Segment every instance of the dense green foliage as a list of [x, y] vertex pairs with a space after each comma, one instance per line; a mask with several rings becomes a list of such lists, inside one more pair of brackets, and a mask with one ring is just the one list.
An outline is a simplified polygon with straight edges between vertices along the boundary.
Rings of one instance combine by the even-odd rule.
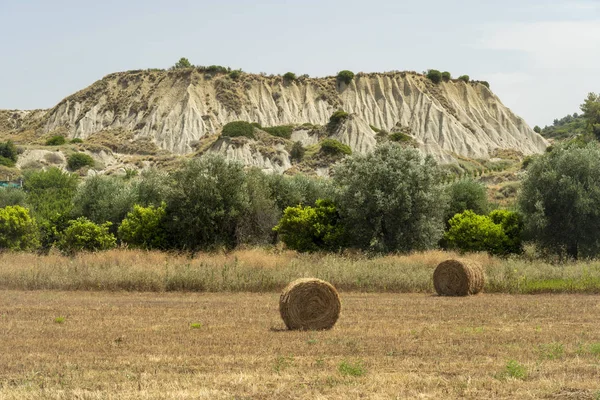
[[183, 167], [173, 173], [171, 187], [167, 197], [167, 211], [169, 235], [173, 240], [172, 246], [192, 251], [213, 248], [217, 246], [234, 247], [237, 243], [236, 233], [240, 217], [249, 207], [246, 179], [242, 165], [234, 163], [229, 163], [222, 158], [214, 155], [210, 155], [190, 161]]
[[72, 171], [76, 171], [82, 168], [88, 166], [93, 168], [95, 164], [93, 159], [90, 155], [83, 153], [73, 153], [67, 157], [67, 164], [68, 168]]
[[443, 234], [443, 216], [446, 202], [440, 180], [440, 172], [434, 160], [429, 156], [425, 157], [416, 149], [403, 147], [395, 144], [386, 144], [376, 148], [373, 152], [366, 155], [356, 154], [346, 158], [335, 167], [333, 179], [338, 189], [337, 204], [346, 232], [350, 232], [349, 237], [349, 244], [354, 247], [382, 252], [422, 250], [434, 247]]
[[347, 70], [343, 70], [338, 73], [337, 78], [338, 82], [344, 82], [347, 86], [353, 80], [355, 75], [352, 71]]
[[445, 72], [442, 72], [441, 77], [444, 82], [449, 82], [451, 78], [451, 73], [447, 71], [443, 71]]
[[227, 75], [233, 80], [237, 80], [241, 77], [242, 73], [242, 71], [240, 70], [233, 70]]
[[20, 188], [16, 188], [9, 187], [5, 188], [0, 188], [0, 208], [3, 208], [7, 206], [13, 206], [17, 205], [24, 206], [26, 205], [26, 193]]
[[290, 139], [291, 136], [294, 129], [294, 125], [280, 125], [282, 126], [267, 127], [263, 127], [262, 130], [274, 136], [281, 137], [286, 139]]
[[272, 196], [278, 209], [282, 212], [288, 207], [293, 207], [299, 205], [314, 205], [318, 199], [325, 198], [332, 198], [334, 194], [334, 189], [329, 179], [311, 178], [301, 174], [298, 174], [290, 177], [279, 175], [271, 175], [267, 176], [269, 188]]
[[506, 237], [500, 224], [495, 224], [489, 216], [475, 214], [472, 210], [467, 210], [462, 213], [457, 214], [449, 220], [449, 230], [445, 233], [444, 238], [450, 248], [458, 249], [464, 252], [469, 252], [486, 251], [492, 254], [502, 254], [502, 245]]
[[339, 215], [335, 205], [332, 201], [319, 199], [314, 207], [306, 206], [289, 207], [285, 209], [283, 216], [274, 230], [278, 233], [282, 241], [288, 248], [302, 252], [308, 252], [324, 250], [336, 250], [340, 248], [344, 234], [344, 230], [339, 222]]
[[84, 142], [83, 139], [79, 138], [74, 138], [70, 140], [70, 143], [73, 144], [79, 144]]
[[329, 120], [329, 122], [327, 126], [327, 130], [330, 132], [335, 132], [342, 123], [349, 117], [348, 113], [342, 110], [336, 110], [331, 116]]
[[254, 127], [252, 124], [245, 121], [234, 121], [227, 124], [223, 126], [222, 132], [222, 136], [231, 137], [239, 137], [241, 136], [250, 138], [254, 138]]
[[57, 247], [65, 253], [72, 254], [81, 251], [98, 251], [107, 250], [116, 246], [116, 239], [114, 235], [109, 232], [110, 222], [99, 225], [92, 222], [83, 216], [77, 219], [69, 221], [67, 227], [60, 235], [60, 239], [57, 243]]
[[39, 246], [38, 235], [38, 230], [35, 221], [30, 215], [29, 210], [23, 207], [17, 205], [15, 206], [7, 206], [0, 209], [0, 250], [10, 250], [14, 251], [21, 250], [33, 250]]
[[444, 219], [447, 223], [454, 216], [467, 210], [471, 210], [476, 214], [483, 215], [487, 214], [489, 210], [486, 187], [482, 184], [476, 182], [471, 179], [462, 179], [451, 184], [445, 189], [449, 200]]
[[286, 72], [283, 76], [284, 81], [291, 82], [296, 81], [297, 79], [297, 77], [295, 73], [291, 72]]
[[440, 71], [433, 69], [431, 69], [427, 71], [427, 78], [431, 80], [433, 83], [437, 84], [441, 82], [442, 80], [442, 74]]
[[321, 146], [320, 151], [325, 154], [337, 156], [338, 155], [351, 155], [352, 151], [350, 147], [334, 139], [326, 139], [321, 142]]
[[275, 235], [272, 229], [277, 223], [281, 215], [281, 210], [278, 206], [271, 185], [272, 176], [267, 175], [256, 169], [252, 169], [246, 172], [246, 187], [249, 203], [237, 222], [235, 235], [238, 244], [264, 245], [273, 243]]
[[587, 123], [586, 118], [576, 113], [575, 114], [566, 116], [560, 119], [554, 119], [553, 125], [544, 127], [540, 132], [545, 138], [552, 139], [561, 140], [587, 133]]
[[300, 141], [296, 141], [293, 145], [290, 152], [290, 156], [291, 160], [297, 162], [301, 162], [303, 159], [306, 151], [304, 147]]
[[40, 171], [30, 172], [26, 174], [23, 186], [26, 193], [26, 202], [40, 226], [41, 247], [47, 251], [58, 240], [58, 236], [61, 230], [65, 228], [73, 208], [73, 199], [77, 190], [78, 178], [75, 174], [64, 172], [57, 168], [51, 168], [46, 171]]
[[111, 232], [116, 233], [118, 225], [126, 216], [136, 202], [137, 202], [131, 186], [128, 182], [122, 179], [116, 179], [106, 176], [95, 176], [87, 179], [80, 185], [74, 198], [74, 206], [72, 214], [78, 217], [83, 216], [95, 223], [100, 224], [106, 222], [111, 222]]
[[596, 256], [600, 251], [600, 236], [597, 231], [600, 223], [600, 150], [598, 143], [591, 143], [582, 147], [578, 145], [558, 145], [551, 151], [533, 160], [528, 167], [519, 198], [519, 206], [524, 214], [526, 227], [532, 239], [542, 248], [551, 253], [566, 254], [571, 257], [586, 256]]
[[469, 209], [461, 213], [457, 214], [449, 220], [449, 230], [445, 233], [444, 238], [449, 247], [465, 252], [470, 252], [485, 251], [495, 255], [504, 255], [522, 252], [522, 239], [523, 223], [522, 218], [519, 213], [503, 210], [494, 210], [489, 216], [479, 215]]
[[471, 80], [470, 79], [469, 75], [461, 75], [463, 76], [459, 76], [458, 79], [459, 80], [464, 82], [467, 83]]
[[496, 224], [501, 225], [505, 236], [502, 246], [502, 254], [520, 254], [523, 250], [523, 236], [524, 224], [523, 217], [520, 213], [506, 210], [496, 209], [489, 214], [489, 218]]
[[593, 134], [600, 141], [600, 94], [593, 93], [589, 93], [583, 104], [580, 107], [580, 108], [587, 123], [587, 130]]
[[77, 176], [54, 167], [44, 171], [37, 171], [26, 173], [24, 181], [23, 188], [26, 193], [27, 199], [27, 203], [31, 208], [36, 219], [41, 220], [53, 220], [57, 217], [64, 215], [70, 214], [73, 207], [73, 198], [76, 192], [79, 180]]
[[164, 203], [158, 207], [151, 206], [147, 207], [143, 207], [137, 204], [133, 206], [133, 210], [127, 214], [126, 218], [122, 222], [118, 229], [118, 233], [121, 240], [129, 246], [134, 248], [153, 249], [163, 249], [167, 247], [167, 233], [165, 227], [166, 206]]
[[9, 140], [0, 144], [0, 164], [5, 166], [12, 167], [14, 166], [18, 158], [18, 152], [16, 147], [12, 141]]
[[409, 143], [413, 141], [413, 138], [406, 134], [402, 132], [394, 132], [389, 135], [389, 139], [392, 141], [402, 143]]
[[172, 68], [175, 69], [192, 68], [193, 66], [187, 58], [183, 57], [178, 60]]
[[52, 136], [52, 137], [46, 140], [45, 145], [48, 146], [55, 146], [62, 145], [66, 143], [66, 140], [64, 136], [60, 135], [55, 135], [57, 136]]

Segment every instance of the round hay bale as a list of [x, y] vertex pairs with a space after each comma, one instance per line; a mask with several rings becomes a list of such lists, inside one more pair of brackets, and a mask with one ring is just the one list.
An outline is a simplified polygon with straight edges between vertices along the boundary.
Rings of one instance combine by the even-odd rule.
[[478, 262], [463, 259], [459, 260], [450, 259], [443, 262], [438, 265], [433, 276], [434, 286], [437, 293], [443, 296], [464, 296], [477, 294], [483, 290], [485, 280], [482, 266]]
[[341, 308], [341, 303], [336, 289], [329, 283], [319, 279], [311, 278], [305, 278], [292, 281], [282, 292], [280, 297], [279, 308], [281, 316], [288, 329], [293, 330], [323, 330], [332, 328], [338, 319]]

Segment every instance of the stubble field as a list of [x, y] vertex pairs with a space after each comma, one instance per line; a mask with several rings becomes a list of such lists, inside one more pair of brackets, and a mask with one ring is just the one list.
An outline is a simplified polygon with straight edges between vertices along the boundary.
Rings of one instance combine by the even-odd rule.
[[278, 312], [278, 293], [161, 293], [2, 290], [0, 294], [0, 399], [139, 399], [243, 399], [466, 398], [515, 398], [600, 399], [600, 300], [597, 296], [573, 294], [535, 295], [486, 294], [464, 298], [446, 298], [425, 294], [380, 294], [341, 292], [342, 315], [332, 331], [308, 332], [286, 332]]

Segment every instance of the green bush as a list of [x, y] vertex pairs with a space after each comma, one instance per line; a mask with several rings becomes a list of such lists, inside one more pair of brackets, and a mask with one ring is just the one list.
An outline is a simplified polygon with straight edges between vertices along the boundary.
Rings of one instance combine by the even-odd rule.
[[296, 81], [297, 79], [297, 77], [295, 73], [291, 72], [288, 72], [283, 75], [283, 77], [284, 81], [291, 82]]
[[73, 201], [74, 205], [72, 213], [75, 217], [85, 217], [95, 223], [111, 222], [111, 232], [116, 234], [118, 225], [126, 216], [136, 203], [139, 204], [136, 198], [131, 182], [118, 177], [98, 175], [86, 179], [78, 188]]
[[30, 215], [29, 210], [16, 204], [15, 206], [7, 206], [0, 209], [0, 249], [7, 249], [12, 251], [23, 250], [33, 250], [39, 246], [38, 233], [36, 222]]
[[77, 175], [62, 171], [54, 166], [46, 171], [38, 171], [25, 173], [23, 188], [26, 194], [26, 201], [39, 225], [40, 229], [41, 246], [45, 250], [49, 250], [58, 239], [58, 235], [67, 225], [73, 206], [73, 198], [76, 192], [79, 179]]
[[133, 209], [122, 222], [118, 229], [118, 234], [122, 241], [131, 247], [135, 248], [152, 249], [162, 249], [166, 247], [167, 243], [166, 232], [164, 224], [166, 213], [164, 202], [160, 207], [148, 206], [150, 207], [143, 207], [139, 205], [134, 205]]
[[489, 89], [490, 88], [490, 84], [486, 81], [480, 81], [479, 83], [483, 85]]
[[315, 178], [300, 174], [296, 174], [292, 176], [288, 176], [276, 174], [267, 175], [271, 195], [280, 211], [284, 210], [288, 207], [294, 207], [298, 205], [314, 205], [319, 198], [332, 198], [334, 194], [334, 189], [329, 179]]
[[300, 162], [303, 160], [306, 151], [304, 147], [300, 141], [298, 141], [293, 144], [290, 154], [290, 156], [293, 161]]
[[46, 140], [45, 145], [48, 146], [55, 146], [62, 145], [66, 143], [66, 141], [65, 137], [60, 135], [56, 135]]
[[67, 159], [67, 164], [68, 168], [72, 171], [76, 171], [86, 166], [93, 167], [95, 164], [93, 159], [90, 155], [83, 153], [74, 153], [69, 155]]
[[25, 206], [26, 202], [26, 195], [25, 191], [20, 188], [14, 187], [8, 187], [6, 188], [0, 189], [0, 208], [3, 208], [7, 206], [14, 206], [16, 205]]
[[107, 250], [116, 247], [116, 239], [114, 235], [108, 231], [111, 225], [110, 221], [100, 225], [95, 224], [84, 217], [79, 218], [68, 222], [68, 226], [60, 236], [57, 246], [63, 252], [69, 254], [73, 254], [80, 251], [98, 251]]
[[254, 139], [254, 126], [250, 123], [243, 121], [234, 121], [227, 124], [223, 126], [222, 132], [222, 136], [231, 137], [246, 137]]
[[470, 81], [470, 77], [467, 75], [461, 75], [463, 76], [459, 76], [458, 79], [459, 80], [464, 82], [467, 83]]
[[354, 78], [355, 74], [351, 71], [347, 70], [343, 70], [338, 73], [337, 78], [338, 81], [343, 82], [348, 85]]
[[493, 211], [489, 214], [489, 218], [496, 224], [501, 225], [506, 237], [502, 246], [502, 254], [507, 254], [511, 253], [515, 254], [519, 254], [523, 252], [523, 244], [522, 244], [524, 224], [522, 215], [519, 213], [506, 210], [502, 210], [498, 209]]
[[486, 215], [489, 211], [489, 205], [487, 195], [487, 190], [484, 185], [469, 179], [462, 179], [449, 185], [445, 190], [449, 201], [447, 210], [446, 210], [444, 219], [446, 223], [457, 214], [470, 210], [479, 215]]
[[389, 139], [392, 141], [397, 142], [405, 142], [403, 143], [411, 142], [413, 141], [412, 137], [402, 132], [396, 132], [389, 135]]
[[542, 130], [539, 126], [535, 125], [537, 126], [534, 126], [533, 131], [539, 134], [543, 133], [542, 132]]
[[451, 218], [449, 222], [450, 227], [444, 238], [450, 248], [454, 248], [464, 252], [473, 252], [486, 251], [492, 254], [503, 254], [503, 245], [507, 238], [500, 224], [495, 224], [489, 216], [475, 214], [472, 210], [467, 210]]
[[374, 151], [365, 155], [357, 154], [345, 158], [334, 167], [333, 178], [337, 191], [336, 203], [344, 226], [352, 247], [379, 252], [424, 250], [436, 246], [443, 233], [443, 213], [445, 209], [445, 199], [441, 183], [441, 171], [432, 157], [423, 155], [416, 149], [392, 143], [387, 143], [376, 147]]
[[294, 125], [280, 125], [282, 126], [267, 127], [263, 127], [262, 130], [274, 136], [281, 137], [286, 139], [290, 139], [291, 136], [294, 129]]
[[192, 68], [193, 66], [187, 58], [183, 57], [179, 59], [179, 61], [175, 63], [175, 65], [171, 68], [175, 69], [179, 69]]
[[74, 138], [70, 140], [70, 143], [73, 144], [80, 144], [84, 142], [81, 138]]
[[302, 252], [309, 252], [323, 250], [336, 250], [340, 248], [344, 231], [339, 222], [339, 216], [336, 207], [332, 201], [328, 200], [318, 199], [314, 207], [306, 206], [288, 207], [284, 212], [284, 214], [279, 223], [274, 229], [279, 235], [282, 241], [288, 248]]
[[336, 110], [331, 116], [328, 123], [327, 128], [328, 132], [333, 132], [349, 117], [348, 113], [342, 110]]
[[238, 163], [228, 162], [222, 157], [212, 154], [208, 154], [196, 159], [192, 160], [170, 175], [170, 189], [167, 195], [167, 223], [169, 235], [173, 241], [172, 245], [177, 248], [193, 251], [218, 247], [234, 247], [237, 243], [236, 233], [238, 228], [241, 216], [248, 210], [249, 204], [246, 177], [243, 166]]
[[433, 83], [437, 84], [441, 82], [442, 78], [442, 74], [440, 71], [432, 69], [429, 69], [427, 73], [427, 78], [431, 80]]
[[241, 77], [242, 71], [240, 70], [232, 70], [228, 75], [231, 79], [236, 80], [237, 80]]
[[18, 159], [18, 152], [16, 147], [12, 141], [9, 140], [0, 144], [0, 165], [8, 166], [9, 167], [13, 167]]
[[449, 82], [451, 78], [451, 76], [450, 72], [446, 71], [444, 71], [443, 73], [442, 71], [441, 77], [444, 82]]
[[325, 154], [332, 155], [351, 155], [352, 151], [350, 147], [334, 139], [326, 139], [321, 142], [321, 146], [320, 151]]
[[479, 215], [470, 210], [455, 215], [449, 222], [450, 227], [444, 238], [450, 248], [454, 248], [464, 252], [470, 252], [485, 251], [491, 254], [498, 255], [505, 255], [513, 253], [517, 254], [522, 252], [522, 234], [524, 226], [522, 216], [518, 213], [505, 210], [494, 210], [489, 216]]
[[244, 244], [256, 246], [274, 244], [275, 234], [273, 228], [281, 217], [281, 211], [277, 205], [270, 186], [270, 176], [258, 169], [252, 168], [246, 172], [246, 184], [249, 201], [249, 205], [241, 215], [236, 228], [236, 239], [239, 244]]
[[220, 73], [223, 74], [229, 73], [231, 70], [231, 68], [218, 65], [210, 65], [212, 66], [205, 67], [205, 69], [204, 70], [209, 73], [214, 74]]

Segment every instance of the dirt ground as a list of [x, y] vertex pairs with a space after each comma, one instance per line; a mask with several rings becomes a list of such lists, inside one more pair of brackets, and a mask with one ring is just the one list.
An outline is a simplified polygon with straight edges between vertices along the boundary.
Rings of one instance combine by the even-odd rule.
[[424, 294], [373, 294], [341, 293], [342, 315], [332, 331], [310, 332], [286, 332], [278, 312], [278, 294], [116, 293], [100, 292], [0, 291], [0, 399], [197, 399], [283, 399], [502, 398], [600, 399], [600, 297], [581, 295], [481, 295], [468, 298], [445, 298]]

